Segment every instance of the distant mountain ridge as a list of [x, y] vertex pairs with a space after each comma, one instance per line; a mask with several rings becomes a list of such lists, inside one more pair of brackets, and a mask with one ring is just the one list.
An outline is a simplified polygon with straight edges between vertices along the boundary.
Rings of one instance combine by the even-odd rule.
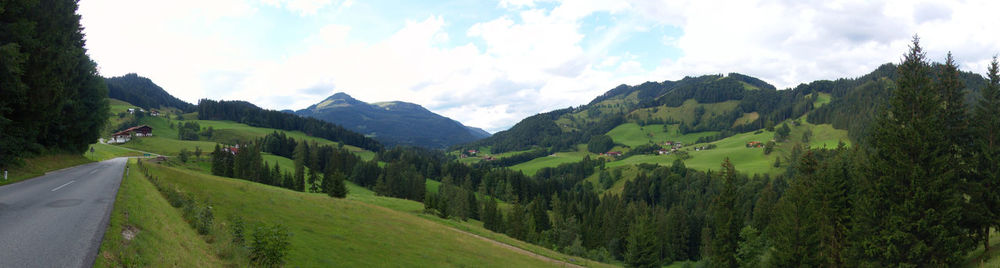
[[373, 103], [370, 104], [356, 99], [345, 93], [341, 92], [332, 95], [320, 102], [303, 109], [293, 112], [298, 115], [312, 117], [343, 126], [348, 129], [371, 136], [387, 145], [409, 145], [433, 148], [444, 148], [452, 145], [470, 142], [491, 136], [489, 133], [480, 129], [466, 126], [455, 120], [436, 114], [417, 104], [398, 101]]
[[195, 110], [195, 105], [181, 100], [173, 96], [147, 78], [138, 75], [134, 73], [130, 73], [123, 76], [104, 78], [108, 88], [108, 97], [125, 101], [137, 106], [148, 109], [157, 109], [163, 107], [172, 107], [177, 108], [185, 112], [190, 112]]
[[[808, 113], [807, 122], [814, 124], [830, 124], [837, 129], [847, 130], [852, 141], [864, 136], [874, 115], [879, 112], [894, 85], [896, 66], [889, 62], [860, 77], [831, 80], [820, 80], [802, 84], [782, 91], [760, 79], [736, 73], [688, 77], [675, 81], [647, 82], [633, 86], [623, 84], [604, 93], [585, 105], [537, 114], [524, 119], [507, 130], [496, 133], [491, 137], [455, 147], [471, 149], [490, 146], [492, 153], [527, 150], [539, 147], [555, 152], [575, 149], [577, 144], [585, 144], [594, 136], [603, 135], [615, 127], [627, 123], [635, 123], [641, 126], [655, 124], [677, 125], [681, 134], [712, 131], [719, 133], [712, 138], [719, 139], [738, 133], [770, 128], [785, 120], [799, 118]], [[985, 79], [977, 74], [961, 71], [960, 76], [966, 87], [966, 100], [971, 104], [979, 95], [979, 90], [985, 86]], [[832, 101], [825, 105], [816, 105], [821, 94], [827, 94]], [[937, 73], [938, 64], [933, 64], [933, 73]]]

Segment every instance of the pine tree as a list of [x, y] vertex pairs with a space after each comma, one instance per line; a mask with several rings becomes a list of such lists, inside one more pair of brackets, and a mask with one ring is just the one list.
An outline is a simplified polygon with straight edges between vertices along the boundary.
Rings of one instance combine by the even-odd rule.
[[989, 241], [990, 228], [1000, 225], [1000, 187], [1000, 157], [1000, 106], [1000, 77], [997, 58], [995, 55], [987, 71], [988, 84], [982, 91], [982, 96], [975, 108], [974, 115], [975, 124], [972, 130], [976, 138], [974, 151], [977, 161], [973, 162], [975, 172], [971, 173], [971, 180], [977, 184], [970, 186], [972, 199], [969, 203], [975, 205], [975, 209], [970, 209], [975, 212], [973, 226], [976, 230], [978, 239], [983, 242], [986, 251], [990, 250]]
[[660, 250], [660, 242], [656, 234], [656, 227], [652, 219], [646, 214], [640, 214], [630, 226], [628, 235], [626, 241], [626, 250], [625, 261], [626, 267], [661, 267]]
[[957, 168], [942, 126], [949, 123], [942, 120], [944, 104], [930, 77], [930, 69], [917, 37], [913, 37], [913, 45], [898, 68], [898, 78], [887, 108], [874, 125], [866, 175], [859, 184], [862, 188], [856, 202], [853, 231], [853, 257], [861, 262], [854, 265], [914, 265], [947, 266], [956, 264], [963, 259], [971, 245], [960, 225], [963, 197], [959, 190]]
[[736, 210], [736, 203], [738, 199], [738, 193], [735, 180], [736, 176], [735, 169], [727, 157], [723, 162], [721, 174], [722, 186], [720, 191], [714, 199], [709, 210], [710, 216], [710, 230], [711, 236], [708, 247], [707, 258], [710, 267], [737, 267], [737, 262], [736, 257], [738, 245], [740, 241], [739, 233], [741, 228], [741, 219]]
[[328, 175], [324, 176], [324, 179], [322, 183], [324, 192], [325, 192], [332, 197], [341, 198], [345, 198], [348, 192], [346, 185], [344, 181], [345, 177], [342, 173], [338, 172], [334, 172], [332, 173], [328, 173]]
[[801, 159], [795, 178], [790, 183], [789, 188], [776, 204], [775, 209], [775, 217], [771, 225], [771, 232], [775, 250], [773, 263], [780, 267], [812, 267], [817, 266], [815, 254], [817, 250], [818, 242], [816, 235], [816, 202], [813, 190], [815, 189], [818, 163], [811, 150], [805, 153]]
[[690, 232], [689, 216], [686, 209], [678, 205], [674, 205], [669, 210], [666, 217], [667, 219], [665, 226], [666, 235], [663, 240], [664, 246], [664, 256], [670, 260], [677, 261], [688, 260], [689, 256], [687, 255]]
[[530, 203], [529, 208], [531, 211], [531, 220], [533, 221], [534, 231], [539, 234], [547, 230], [551, 229], [551, 222], [547, 210], [547, 205], [542, 197], [539, 195]]

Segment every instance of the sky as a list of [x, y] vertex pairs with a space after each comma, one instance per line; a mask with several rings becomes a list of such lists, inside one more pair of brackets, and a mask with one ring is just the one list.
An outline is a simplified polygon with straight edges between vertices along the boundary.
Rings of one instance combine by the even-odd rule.
[[201, 98], [249, 101], [267, 109], [303, 109], [341, 91], [365, 102], [399, 101], [412, 102], [468, 125], [495, 132], [507, 129], [525, 117], [552, 110], [582, 105], [617, 85], [680, 79], [687, 76], [736, 72], [757, 77], [782, 89], [821, 79], [851, 78], [867, 74], [883, 63], [898, 62], [916, 33], [930, 60], [941, 61], [950, 50], [963, 70], [983, 74], [990, 59], [1000, 51], [1000, 1], [935, 1], [891, 0], [887, 1], [787, 0], [698, 1], [504, 0], [380, 1], [346, 0], [81, 0], [79, 9], [89, 55], [97, 62], [100, 74], [109, 78], [133, 72], [148, 78], [182, 100], [194, 103]]

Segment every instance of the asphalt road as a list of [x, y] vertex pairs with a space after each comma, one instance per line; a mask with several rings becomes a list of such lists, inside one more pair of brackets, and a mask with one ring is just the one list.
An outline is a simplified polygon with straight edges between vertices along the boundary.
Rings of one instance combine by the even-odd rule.
[[49, 173], [43, 176], [0, 187], [0, 267], [92, 267], [108, 223], [116, 194], [119, 188], [127, 159], [122, 157], [101, 162], [86, 164]]

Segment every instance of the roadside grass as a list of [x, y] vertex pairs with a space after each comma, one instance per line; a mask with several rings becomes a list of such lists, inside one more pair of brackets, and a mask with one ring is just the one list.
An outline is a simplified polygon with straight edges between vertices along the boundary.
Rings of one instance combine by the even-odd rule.
[[0, 170], [0, 185], [5, 185], [36, 177], [41, 176], [48, 172], [75, 166], [87, 163], [94, 162], [80, 154], [58, 153], [50, 153], [23, 159], [22, 165], [9, 167], [7, 180], [3, 180], [3, 174]]
[[108, 226], [94, 265], [96, 267], [223, 267], [222, 261], [214, 254], [211, 248], [183, 219], [179, 210], [172, 207], [149, 181], [144, 177], [135, 164], [135, 159], [128, 161], [132, 172], [122, 180]]
[[85, 158], [95, 161], [102, 161], [119, 157], [142, 156], [143, 153], [135, 151], [125, 148], [117, 146], [98, 143], [96, 143], [89, 146], [95, 150], [92, 154], [89, 150], [83, 154]]
[[[322, 194], [308, 194], [246, 181], [211, 176], [192, 171], [152, 164], [148, 164], [151, 173], [181, 190], [212, 204], [217, 219], [226, 219], [234, 215], [242, 215], [250, 225], [265, 223], [271, 224], [279, 223], [287, 227], [292, 234], [290, 250], [286, 265], [290, 267], [301, 266], [309, 267], [320, 266], [374, 267], [391, 266], [466, 266], [547, 267], [555, 264], [508, 250], [492, 243], [459, 233], [405, 211], [422, 210], [422, 203], [403, 200], [388, 200], [384, 197], [362, 195], [362, 188], [351, 185], [348, 199], [335, 199]], [[357, 201], [359, 197], [363, 200], [397, 204], [384, 207]]]

